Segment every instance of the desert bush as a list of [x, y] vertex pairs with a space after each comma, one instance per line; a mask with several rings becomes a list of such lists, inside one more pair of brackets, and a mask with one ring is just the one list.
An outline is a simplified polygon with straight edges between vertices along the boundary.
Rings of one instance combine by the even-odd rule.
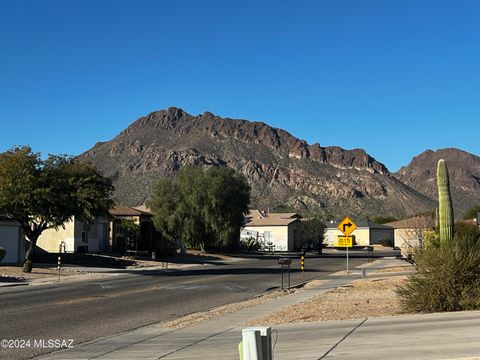
[[440, 244], [439, 236], [438, 232], [437, 232], [433, 230], [425, 230], [423, 233], [423, 243], [426, 248], [438, 248]]
[[5, 248], [1, 247], [0, 248], [0, 263], [3, 260], [6, 255], [6, 253], [7, 253]]
[[404, 286], [397, 289], [397, 294], [404, 310], [408, 312], [430, 312], [453, 311], [480, 309], [480, 242], [465, 238], [457, 238], [451, 241], [434, 246], [428, 246], [423, 249], [419, 249], [413, 254], [417, 273], [411, 276], [408, 283]]
[[258, 251], [260, 248], [260, 244], [257, 240], [257, 239], [253, 237], [248, 237], [250, 238], [242, 239], [240, 241], [240, 248], [247, 251]]
[[458, 223], [455, 223], [454, 231], [455, 237], [460, 238], [468, 238], [470, 242], [471, 241], [475, 241], [479, 239], [480, 237], [480, 231], [477, 225], [472, 224], [468, 224], [460, 222], [456, 222]]

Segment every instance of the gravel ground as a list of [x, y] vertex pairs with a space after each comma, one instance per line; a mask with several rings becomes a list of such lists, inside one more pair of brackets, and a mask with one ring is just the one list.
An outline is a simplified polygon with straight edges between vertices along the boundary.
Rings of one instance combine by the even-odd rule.
[[380, 317], [396, 315], [402, 313], [395, 294], [396, 287], [407, 282], [407, 276], [398, 276], [396, 277], [391, 277], [371, 279], [360, 279], [355, 281], [350, 285], [332, 290], [294, 306], [286, 308], [262, 318], [252, 320], [246, 324], [247, 326], [268, 325], [292, 323], [297, 322], [309, 322], [329, 320], [338, 320], [371, 317]]
[[[12, 279], [25, 280], [32, 279], [45, 278], [54, 276], [58, 276], [58, 269], [48, 268], [34, 267], [31, 273], [24, 273], [21, 266], [0, 266], [0, 281], [2, 281], [2, 278], [7, 279]], [[73, 271], [68, 271], [64, 269], [61, 272], [61, 276], [77, 275], [81, 273]]]
[[269, 300], [284, 296], [295, 291], [291, 290], [289, 293], [286, 289], [285, 291], [278, 291], [266, 294], [255, 298], [237, 303], [234, 303], [218, 307], [205, 312], [196, 313], [189, 315], [170, 321], [162, 323], [158, 325], [161, 328], [181, 328], [193, 325], [203, 321], [227, 315], [244, 309], [250, 307], [264, 303]]

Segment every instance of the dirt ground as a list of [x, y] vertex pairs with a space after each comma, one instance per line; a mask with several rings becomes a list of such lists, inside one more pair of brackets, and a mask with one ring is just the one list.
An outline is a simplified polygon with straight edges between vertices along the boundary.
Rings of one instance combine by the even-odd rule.
[[395, 295], [395, 290], [397, 286], [407, 283], [407, 276], [400, 276], [396, 277], [390, 277], [370, 279], [360, 279], [355, 281], [349, 286], [341, 287], [325, 293], [289, 308], [283, 309], [268, 316], [250, 321], [245, 325], [249, 326], [282, 324], [297, 322], [308, 322], [330, 320], [338, 320], [371, 317], [379, 317], [396, 315], [401, 313], [401, 309]]
[[[5, 280], [10, 280], [14, 279], [21, 280], [35, 279], [42, 278], [58, 276], [58, 269], [48, 268], [34, 267], [31, 273], [24, 273], [21, 266], [0, 266], [0, 281]], [[67, 276], [71, 275], [80, 274], [78, 272], [70, 271], [63, 269], [61, 272], [61, 276]]]
[[162, 328], [181, 328], [193, 325], [203, 321], [227, 315], [244, 309], [250, 307], [264, 303], [269, 300], [290, 294], [288, 291], [276, 291], [256, 298], [236, 303], [221, 306], [205, 312], [191, 314], [177, 319], [159, 324], [158, 326]]

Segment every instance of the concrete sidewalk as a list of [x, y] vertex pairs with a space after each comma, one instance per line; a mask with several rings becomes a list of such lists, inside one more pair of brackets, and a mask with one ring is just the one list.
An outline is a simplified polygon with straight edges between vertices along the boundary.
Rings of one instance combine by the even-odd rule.
[[[264, 316], [280, 309], [294, 305], [325, 292], [350, 283], [360, 277], [360, 269], [348, 275], [331, 275], [325, 278], [326, 282], [317, 287], [303, 290], [221, 317], [205, 321], [189, 327], [178, 329], [161, 328], [158, 324], [106, 338], [79, 345], [71, 349], [50, 354], [40, 359], [238, 359], [237, 345], [241, 340], [241, 331], [248, 320]], [[410, 321], [398, 316], [397, 320], [385, 319], [333, 321], [274, 326], [278, 338], [274, 353], [276, 359], [317, 359], [323, 356], [331, 357], [349, 343], [345, 340], [355, 339], [362, 331], [370, 326], [378, 328], [377, 322], [387, 321], [388, 326], [394, 326], [396, 320], [400, 324]], [[386, 258], [370, 264], [368, 271], [381, 268], [401, 266], [406, 262], [393, 258]], [[371, 342], [373, 338], [378, 340], [396, 334], [390, 330], [379, 330], [378, 336], [367, 330], [366, 337], [358, 339], [359, 344]], [[379, 341], [375, 350], [385, 357], [384, 342]], [[358, 359], [358, 353], [354, 351], [351, 355]], [[381, 276], [392, 276], [396, 274], [382, 274]], [[402, 352], [402, 358], [408, 357]], [[401, 337], [396, 339], [397, 343]]]

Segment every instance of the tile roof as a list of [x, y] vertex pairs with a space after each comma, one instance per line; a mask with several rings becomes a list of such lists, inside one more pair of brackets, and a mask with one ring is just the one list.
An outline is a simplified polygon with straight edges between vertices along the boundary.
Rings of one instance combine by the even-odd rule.
[[151, 215], [151, 212], [144, 211], [141, 206], [137, 207], [119, 206], [115, 206], [109, 210], [110, 215], [115, 216], [113, 217], [124, 216], [136, 216], [147, 215]]
[[262, 212], [258, 210], [250, 210], [248, 214], [245, 217], [245, 226], [286, 226], [296, 221], [300, 218], [300, 215], [296, 213], [270, 213]]
[[393, 222], [386, 223], [385, 225], [387, 225], [397, 229], [406, 228], [433, 228], [435, 225], [435, 221], [432, 217], [428, 216], [417, 216], [409, 218]]
[[153, 215], [153, 214], [149, 208], [144, 204], [142, 205], [133, 207], [133, 209], [134, 209], [141, 212], [149, 215]]

